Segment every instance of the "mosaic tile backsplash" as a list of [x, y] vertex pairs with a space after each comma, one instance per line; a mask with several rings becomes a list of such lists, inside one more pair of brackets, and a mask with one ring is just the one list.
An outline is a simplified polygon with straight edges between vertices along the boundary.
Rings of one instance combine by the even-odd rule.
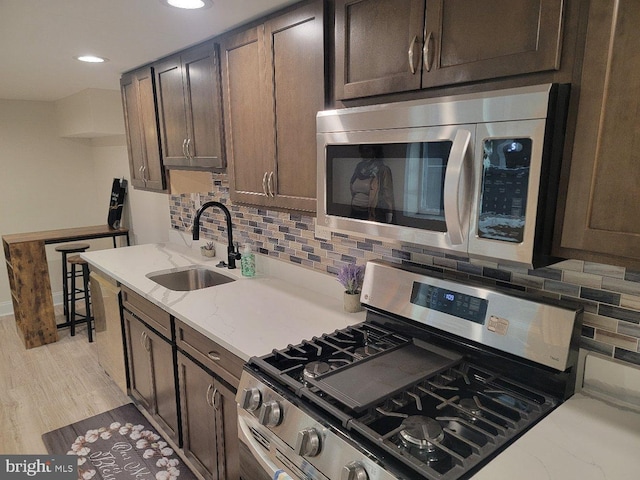
[[[511, 289], [533, 295], [579, 302], [585, 309], [582, 333], [582, 347], [628, 363], [640, 366], [640, 273], [620, 267], [575, 260], [567, 260], [549, 267], [532, 270], [434, 252], [414, 244], [389, 242], [333, 233], [331, 242], [314, 238], [315, 217], [294, 213], [286, 213], [248, 206], [232, 204], [229, 198], [228, 179], [226, 174], [212, 174], [214, 191], [200, 197], [202, 202], [213, 200], [226, 204], [231, 212], [234, 231], [234, 240], [241, 244], [250, 243], [256, 255], [266, 255], [307, 268], [334, 275], [344, 263], [364, 264], [369, 260], [380, 259], [400, 264], [407, 263], [416, 264], [450, 277], [463, 279], [485, 285]], [[172, 228], [186, 231], [192, 224], [196, 209], [189, 194], [171, 195], [170, 210]], [[224, 216], [214, 209], [208, 209], [201, 218], [201, 239], [209, 239], [226, 244], [226, 227]]]

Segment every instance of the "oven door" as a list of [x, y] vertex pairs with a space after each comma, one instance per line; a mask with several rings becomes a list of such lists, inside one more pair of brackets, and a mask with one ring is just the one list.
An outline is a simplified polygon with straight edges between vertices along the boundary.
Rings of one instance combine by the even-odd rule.
[[282, 441], [268, 429], [261, 426], [257, 420], [250, 414], [239, 408], [238, 417], [238, 434], [240, 445], [240, 467], [242, 480], [287, 480], [291, 479], [298, 480], [329, 480], [309, 464], [301, 457], [295, 454], [288, 445]]
[[476, 125], [405, 128], [364, 131], [318, 133], [318, 225], [337, 232], [358, 234], [362, 236], [403, 241], [430, 246], [436, 249], [463, 252], [467, 251], [471, 204], [475, 196], [472, 164]]

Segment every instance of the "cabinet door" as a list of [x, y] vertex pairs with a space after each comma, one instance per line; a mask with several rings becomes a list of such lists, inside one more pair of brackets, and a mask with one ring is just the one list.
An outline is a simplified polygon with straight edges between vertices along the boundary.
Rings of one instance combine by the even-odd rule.
[[160, 148], [160, 141], [155, 101], [155, 93], [153, 71], [152, 67], [146, 67], [121, 76], [121, 88], [126, 132], [132, 185], [137, 188], [159, 191], [165, 190], [165, 179]]
[[180, 391], [183, 439], [183, 449], [185, 454], [192, 462], [200, 474], [207, 480], [219, 478], [217, 472], [216, 418], [211, 398], [214, 380], [212, 376], [185, 356], [179, 352], [178, 357], [178, 368]]
[[183, 160], [186, 156], [187, 125], [184, 98], [182, 69], [180, 56], [176, 55], [154, 65], [155, 72], [161, 140], [163, 157], [168, 161]]
[[640, 35], [636, 32], [640, 21], [640, 2], [633, 0], [603, 0], [591, 3], [589, 15], [576, 128], [561, 242], [563, 255], [631, 266], [640, 267], [640, 218], [635, 207], [640, 204], [640, 137], [637, 133], [640, 122], [640, 57], [637, 53], [640, 49]]
[[138, 403], [149, 412], [158, 423], [162, 429], [174, 442], [178, 443], [178, 427], [177, 404], [174, 364], [172, 346], [125, 310], [124, 317], [127, 341], [131, 388], [131, 394]]
[[271, 110], [275, 112], [275, 122], [273, 126], [276, 145], [275, 166], [270, 170], [267, 186], [273, 195], [270, 204], [278, 207], [297, 210], [316, 211], [316, 181], [317, 165], [316, 134], [316, 114], [325, 107], [323, 10], [323, 2], [317, 1], [265, 23], [266, 52], [269, 52], [270, 80], [273, 86], [273, 94], [268, 97], [274, 102]]
[[143, 325], [128, 312], [124, 311], [124, 319], [127, 345], [128, 347], [128, 357], [130, 376], [130, 386], [131, 394], [147, 411], [152, 412], [153, 398], [152, 371], [151, 360], [148, 349], [148, 344], [145, 335], [147, 330]]
[[218, 441], [219, 474], [221, 479], [234, 480], [240, 478], [239, 457], [239, 447], [237, 417], [237, 404], [235, 400], [235, 392], [226, 387], [223, 383], [215, 379], [212, 395], [212, 401], [218, 419], [217, 424], [216, 433]]
[[230, 175], [231, 197], [234, 202], [298, 210], [315, 211], [316, 184], [315, 115], [325, 107], [324, 69], [323, 1], [316, 1], [290, 11], [258, 27], [228, 37], [221, 42], [226, 141]]
[[275, 154], [272, 122], [273, 112], [269, 109], [270, 81], [266, 75], [264, 43], [264, 26], [259, 26], [227, 37], [222, 40], [220, 46], [222, 66], [222, 83], [223, 87], [226, 152], [229, 164], [230, 195], [233, 202], [266, 205], [267, 199], [266, 180]]
[[182, 69], [185, 101], [187, 130], [188, 134], [186, 148], [188, 155], [198, 159], [198, 164], [205, 164], [210, 167], [220, 168], [225, 166], [223, 151], [223, 136], [219, 61], [217, 45], [211, 42], [182, 53]]
[[560, 51], [563, 11], [563, 0], [427, 0], [422, 88], [541, 71], [558, 69], [560, 64]]
[[[420, 88], [421, 53], [423, 34], [425, 0], [336, 0], [335, 15], [335, 94], [337, 99], [347, 99], [416, 89]], [[413, 56], [408, 55], [411, 48]]]
[[237, 426], [237, 409], [234, 393], [214, 377], [183, 354], [179, 353], [178, 357], [183, 439], [183, 448], [186, 455], [192, 462], [197, 470], [207, 480], [239, 479], [239, 468]]
[[146, 331], [149, 341], [149, 351], [151, 359], [155, 406], [152, 411], [156, 419], [175, 443], [179, 444], [178, 431], [177, 398], [173, 351], [172, 346], [150, 330]]

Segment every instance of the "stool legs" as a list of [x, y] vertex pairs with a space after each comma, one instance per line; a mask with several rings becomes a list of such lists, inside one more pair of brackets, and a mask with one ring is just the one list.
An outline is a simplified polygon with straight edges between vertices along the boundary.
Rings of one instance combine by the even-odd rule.
[[93, 342], [92, 326], [92, 322], [93, 318], [91, 312], [89, 290], [89, 268], [87, 264], [83, 264], [82, 268], [83, 272], [84, 297], [85, 303], [85, 315], [87, 327], [88, 337], [88, 342]]
[[76, 288], [76, 265], [74, 262], [71, 267], [71, 286], [70, 293], [71, 293], [69, 318], [70, 324], [70, 335], [75, 337], [76, 317], [76, 293], [84, 291], [85, 313], [84, 319], [86, 320], [88, 337], [89, 342], [93, 342], [93, 318], [91, 313], [91, 309], [89, 291], [89, 268], [87, 264], [81, 264], [82, 272], [83, 290]]
[[65, 322], [68, 324], [70, 320], [69, 311], [69, 295], [68, 276], [67, 257], [66, 252], [62, 252], [62, 260], [63, 282], [63, 311], [65, 318]]

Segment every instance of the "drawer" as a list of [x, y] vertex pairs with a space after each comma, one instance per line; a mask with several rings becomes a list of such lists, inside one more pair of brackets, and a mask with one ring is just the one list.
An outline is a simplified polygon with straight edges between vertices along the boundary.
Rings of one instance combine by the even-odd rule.
[[245, 362], [241, 359], [217, 343], [201, 334], [201, 333], [179, 321], [176, 322], [177, 347], [191, 356], [224, 380], [237, 389], [242, 370]]
[[154, 329], [168, 340], [173, 342], [170, 314], [165, 311], [131, 290], [125, 286], [121, 286], [123, 306], [142, 320], [149, 326]]

